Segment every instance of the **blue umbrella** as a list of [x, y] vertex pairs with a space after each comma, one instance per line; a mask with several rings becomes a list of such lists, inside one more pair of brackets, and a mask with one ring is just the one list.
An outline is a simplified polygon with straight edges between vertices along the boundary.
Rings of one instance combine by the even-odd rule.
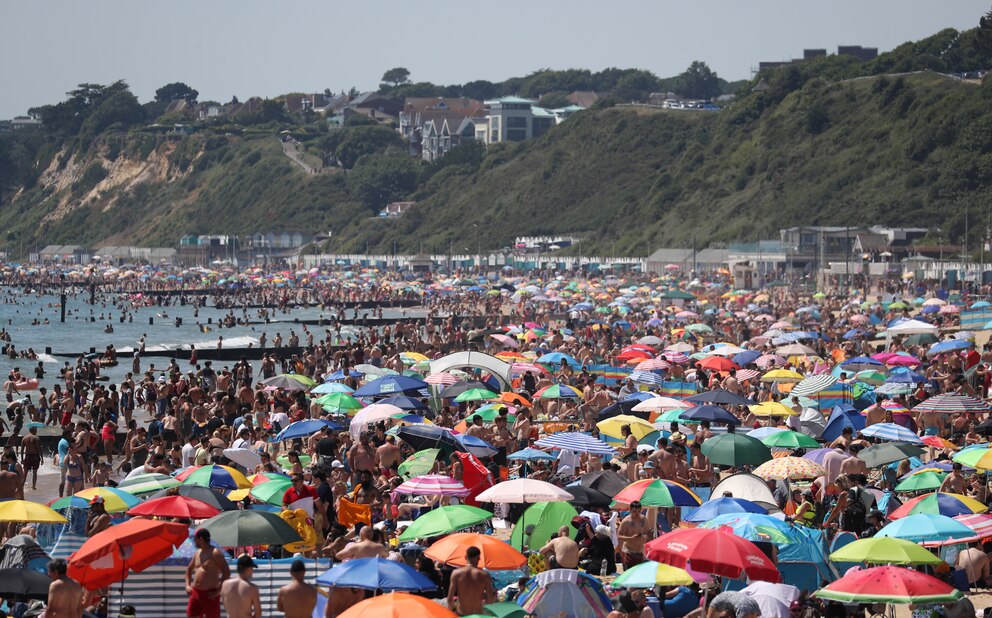
[[705, 502], [690, 515], [684, 518], [688, 522], [704, 522], [722, 515], [747, 513], [762, 514], [767, 514], [767, 510], [759, 505], [751, 501], [739, 498], [727, 497], [720, 497]]
[[315, 583], [330, 586], [347, 587], [388, 592], [400, 591], [407, 592], [422, 592], [436, 590], [437, 586], [425, 576], [404, 563], [376, 557], [355, 559], [337, 565], [318, 576]]
[[926, 381], [926, 377], [907, 369], [906, 371], [893, 372], [891, 375], [886, 378], [885, 383], [897, 383], [906, 384], [921, 383]]
[[479, 457], [490, 457], [498, 453], [498, 450], [488, 443], [481, 439], [476, 437], [464, 434], [458, 434], [454, 435], [455, 442], [462, 448], [460, 449]]
[[308, 437], [328, 426], [337, 431], [341, 431], [341, 427], [323, 419], [309, 419], [291, 423], [276, 436], [273, 441], [277, 442], [297, 438]]
[[656, 397], [656, 395], [650, 392], [638, 391], [639, 392], [634, 392], [626, 396], [622, 401], [636, 401], [640, 402], [648, 400]]
[[401, 394], [405, 391], [416, 391], [427, 388], [428, 384], [422, 380], [406, 376], [398, 375], [389, 375], [374, 380], [364, 385], [354, 392], [354, 397], [387, 396], [395, 394]]
[[840, 363], [840, 366], [846, 370], [852, 370], [856, 371], [876, 369], [885, 366], [882, 362], [872, 358], [864, 356], [858, 356]]
[[576, 452], [584, 452], [608, 455], [613, 456], [617, 451], [601, 440], [599, 440], [587, 434], [575, 432], [565, 432], [550, 435], [540, 439], [535, 443], [539, 446], [562, 450], [568, 450]]
[[420, 400], [401, 394], [388, 397], [377, 402], [378, 403], [390, 404], [405, 410], [427, 410], [430, 408]]
[[554, 456], [548, 453], [537, 449], [530, 448], [526, 448], [513, 453], [507, 456], [507, 459], [530, 461], [552, 461], [556, 459]]
[[579, 367], [580, 363], [573, 357], [563, 353], [557, 352], [551, 352], [536, 359], [536, 363], [560, 365], [563, 360], [569, 365], [573, 367]]
[[966, 349], [972, 346], [973, 344], [966, 340], [954, 339], [956, 340], [946, 340], [933, 344], [928, 350], [928, 355], [932, 355]]
[[861, 430], [860, 433], [865, 436], [872, 437], [882, 440], [887, 440], [907, 442], [917, 444], [922, 444], [922, 439], [910, 430], [900, 425], [893, 423], [877, 423]]
[[705, 421], [737, 425], [741, 422], [736, 416], [724, 409], [714, 405], [701, 405], [688, 409], [680, 414], [680, 418], [684, 420], [701, 421]]
[[742, 367], [753, 362], [761, 356], [761, 352], [754, 350], [747, 350], [734, 356], [732, 359], [738, 366]]
[[747, 512], [743, 513], [731, 513], [720, 515], [707, 521], [698, 527], [716, 529], [728, 527], [737, 535], [751, 541], [770, 541], [780, 544], [800, 542], [800, 538], [793, 529], [792, 525], [766, 514]]
[[350, 394], [354, 392], [354, 389], [346, 385], [339, 382], [326, 382], [313, 388], [310, 392], [313, 394], [319, 394], [344, 393]]
[[757, 402], [741, 396], [721, 388], [711, 390], [696, 394], [685, 398], [685, 401], [696, 403], [703, 403], [725, 405], [755, 405]]
[[348, 377], [361, 378], [366, 374], [353, 369], [350, 369], [346, 375], [345, 370], [339, 370], [330, 374], [325, 378], [325, 382], [331, 382], [344, 379]]

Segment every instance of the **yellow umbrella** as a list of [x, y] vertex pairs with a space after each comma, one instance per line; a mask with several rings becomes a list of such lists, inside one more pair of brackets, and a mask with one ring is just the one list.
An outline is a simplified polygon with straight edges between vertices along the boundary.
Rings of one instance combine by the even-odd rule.
[[613, 437], [619, 439], [623, 439], [621, 429], [624, 425], [629, 425], [632, 433], [637, 440], [641, 439], [645, 436], [658, 430], [652, 424], [638, 417], [623, 414], [598, 422], [597, 425], [601, 434]]
[[756, 416], [763, 417], [775, 416], [780, 417], [796, 416], [798, 414], [792, 409], [779, 402], [773, 401], [768, 401], [755, 405], [749, 406], [749, 410]]
[[795, 371], [787, 369], [776, 369], [766, 373], [761, 377], [761, 381], [768, 382], [792, 382], [797, 383], [803, 380], [806, 377]]
[[26, 500], [12, 500], [0, 503], [0, 521], [17, 522], [52, 523], [65, 523], [67, 520], [57, 512], [47, 506]]

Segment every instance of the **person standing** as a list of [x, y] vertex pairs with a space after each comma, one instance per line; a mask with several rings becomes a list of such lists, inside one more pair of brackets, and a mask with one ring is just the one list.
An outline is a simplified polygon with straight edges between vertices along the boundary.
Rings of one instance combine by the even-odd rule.
[[25, 473], [25, 481], [27, 473], [30, 471], [32, 475], [32, 490], [37, 490], [37, 477], [39, 468], [43, 460], [36, 426], [30, 426], [28, 435], [24, 436], [21, 445], [21, 456]]
[[220, 595], [223, 582], [230, 577], [230, 571], [222, 552], [210, 544], [210, 531], [201, 528], [194, 534], [194, 542], [197, 550], [186, 569], [185, 578], [185, 589], [189, 597], [186, 616], [190, 618], [219, 618], [221, 614], [220, 609]]
[[277, 601], [277, 610], [283, 612], [286, 618], [310, 618], [317, 603], [317, 592], [315, 587], [305, 582], [306, 569], [303, 560], [294, 560], [289, 568], [293, 581], [279, 589]]
[[647, 523], [642, 513], [642, 506], [639, 501], [635, 501], [630, 504], [630, 513], [622, 520], [618, 530], [618, 539], [620, 543], [621, 560], [626, 570], [644, 561], [644, 548], [646, 541]]
[[261, 611], [260, 594], [258, 586], [250, 581], [256, 564], [249, 555], [243, 555], [238, 558], [237, 567], [238, 577], [226, 579], [221, 585], [220, 592], [228, 618], [261, 618]]
[[471, 546], [466, 549], [465, 557], [467, 565], [457, 569], [451, 574], [448, 594], [447, 598], [448, 606], [461, 616], [483, 613], [483, 606], [495, 600], [495, 592], [490, 574], [478, 567], [482, 552], [476, 546]]
[[81, 618], [83, 611], [83, 591], [81, 586], [67, 576], [67, 562], [63, 559], [56, 559], [49, 562], [47, 569], [48, 575], [52, 580], [49, 586], [47, 604], [45, 614], [46, 618]]

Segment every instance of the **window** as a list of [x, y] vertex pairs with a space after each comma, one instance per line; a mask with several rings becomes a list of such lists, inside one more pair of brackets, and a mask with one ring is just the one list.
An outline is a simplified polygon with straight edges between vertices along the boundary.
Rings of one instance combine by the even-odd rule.
[[527, 139], [527, 131], [524, 129], [508, 129], [506, 132], [507, 141], [523, 141]]
[[511, 116], [506, 118], [506, 126], [509, 128], [522, 128], [526, 129], [527, 125], [527, 118], [520, 116]]

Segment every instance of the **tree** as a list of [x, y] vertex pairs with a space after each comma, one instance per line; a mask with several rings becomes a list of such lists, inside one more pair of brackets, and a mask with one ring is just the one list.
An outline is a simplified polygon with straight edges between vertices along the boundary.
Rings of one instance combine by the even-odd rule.
[[548, 109], [555, 109], [567, 107], [572, 104], [564, 92], [551, 92], [542, 96], [539, 102], [539, 106]]
[[383, 152], [392, 146], [402, 149], [404, 145], [399, 133], [387, 127], [379, 125], [359, 126], [347, 129], [347, 135], [342, 139], [335, 152], [337, 158], [345, 169], [350, 169], [356, 165], [358, 160], [364, 156]]
[[492, 99], [498, 95], [496, 85], [491, 82], [484, 80], [476, 80], [464, 84], [461, 88], [462, 96], [473, 99], [479, 100]]
[[616, 85], [615, 92], [616, 96], [625, 102], [640, 101], [647, 101], [650, 94], [656, 90], [658, 83], [658, 78], [648, 71], [639, 70], [627, 74], [618, 80]]
[[394, 88], [407, 83], [409, 81], [410, 71], [402, 67], [397, 67], [386, 71], [382, 76], [380, 81], [389, 86]]
[[721, 86], [719, 77], [703, 61], [693, 61], [684, 73], [679, 75], [678, 86], [680, 94], [686, 97], [696, 99], [710, 99], [721, 95]]
[[390, 155], [374, 154], [361, 157], [348, 177], [349, 184], [356, 198], [374, 213], [378, 213], [389, 203], [404, 198], [416, 188], [418, 172], [416, 163], [410, 157], [403, 155]]
[[175, 82], [165, 85], [155, 91], [155, 101], [163, 103], [169, 103], [175, 100], [184, 100], [191, 104], [196, 103], [199, 92], [182, 82]]
[[992, 54], [992, 9], [991, 9], [981, 17], [979, 23], [979, 27], [977, 32], [978, 44], [982, 52], [986, 54]]

